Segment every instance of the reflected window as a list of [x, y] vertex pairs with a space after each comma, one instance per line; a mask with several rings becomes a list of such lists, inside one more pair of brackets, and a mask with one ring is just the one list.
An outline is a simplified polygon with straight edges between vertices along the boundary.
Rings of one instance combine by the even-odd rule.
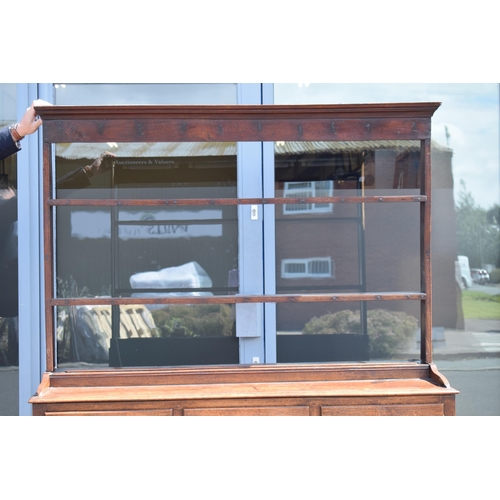
[[296, 259], [283, 259], [281, 262], [281, 277], [290, 279], [299, 278], [335, 278], [335, 264], [329, 256], [324, 258]]
[[[284, 182], [284, 198], [299, 198], [326, 197], [333, 196], [333, 181], [314, 181], [310, 182]], [[311, 203], [307, 204], [299, 203], [293, 204], [284, 204], [283, 215], [305, 213], [314, 213], [333, 212], [333, 204], [329, 203]]]

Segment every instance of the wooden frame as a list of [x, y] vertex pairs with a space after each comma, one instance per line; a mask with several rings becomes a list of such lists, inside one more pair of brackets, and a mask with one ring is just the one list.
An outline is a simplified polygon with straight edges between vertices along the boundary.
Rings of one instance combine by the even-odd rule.
[[[265, 106], [246, 105], [224, 106], [54, 106], [36, 108], [43, 120], [44, 182], [44, 220], [46, 352], [47, 372], [37, 394], [31, 400], [35, 414], [56, 413], [116, 413], [127, 414], [135, 412], [181, 414], [352, 414], [411, 414], [414, 408], [416, 413], [453, 414], [455, 392], [432, 364], [432, 277], [430, 247], [431, 231], [430, 138], [431, 118], [439, 103], [404, 103], [402, 104]], [[325, 203], [420, 203], [421, 289], [409, 292], [252, 295], [232, 295], [207, 297], [82, 299], [78, 298], [55, 298], [53, 286], [53, 209], [60, 206], [151, 206], [279, 204], [308, 202]], [[386, 300], [421, 300], [421, 359], [419, 363], [376, 365], [263, 365], [258, 367], [172, 368], [144, 370], [105, 370], [97, 372], [55, 372], [54, 306], [93, 304], [108, 305], [182, 303], [270, 303], [348, 301], [381, 301]], [[196, 199], [117, 200], [57, 199], [52, 198], [52, 144], [73, 142], [296, 141], [368, 141], [387, 139], [421, 141], [421, 193], [416, 196], [366, 196], [306, 198]], [[265, 399], [251, 388], [260, 383], [266, 394]]]

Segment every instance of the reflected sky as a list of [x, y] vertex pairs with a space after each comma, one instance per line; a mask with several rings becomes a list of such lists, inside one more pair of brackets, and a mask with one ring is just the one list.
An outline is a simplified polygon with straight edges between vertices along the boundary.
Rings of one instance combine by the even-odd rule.
[[441, 106], [434, 115], [432, 121], [432, 137], [434, 141], [453, 150], [453, 167], [455, 194], [455, 201], [461, 188], [460, 181], [465, 181], [467, 191], [471, 192], [476, 203], [480, 206], [487, 209], [500, 202], [499, 137], [499, 84], [371, 84], [367, 83], [353, 84], [313, 84], [281, 83], [274, 85], [274, 104], [368, 103], [383, 102], [442, 102]]
[[114, 84], [110, 83], [92, 84], [66, 84], [55, 84], [55, 104], [64, 105], [148, 104], [161, 104], [165, 105], [174, 104], [237, 104], [237, 85], [233, 83], [219, 84], [203, 84], [199, 83], [183, 84]]
[[0, 86], [0, 126], [4, 126], [9, 125], [16, 120], [16, 84], [12, 83], [2, 83]]

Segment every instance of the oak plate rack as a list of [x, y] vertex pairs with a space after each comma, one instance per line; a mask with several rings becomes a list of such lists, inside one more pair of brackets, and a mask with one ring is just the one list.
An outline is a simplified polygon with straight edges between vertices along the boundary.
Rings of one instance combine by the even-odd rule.
[[[432, 360], [431, 180], [431, 118], [440, 103], [415, 103], [330, 105], [313, 105], [113, 106], [46, 106], [36, 108], [43, 121], [43, 192], [45, 301], [46, 371], [37, 392], [30, 400], [35, 415], [392, 415], [455, 415], [455, 391], [438, 371]], [[54, 288], [53, 210], [62, 206], [124, 207], [129, 206], [259, 205], [309, 202], [322, 203], [418, 203], [420, 207], [420, 290], [410, 292], [232, 295], [206, 297], [98, 298], [56, 298]], [[421, 301], [421, 360], [405, 363], [331, 363], [135, 368], [108, 368], [100, 370], [57, 370], [54, 309], [59, 306], [150, 304], [208, 304], [382, 301]], [[58, 199], [53, 197], [52, 148], [55, 143], [109, 142], [367, 141], [380, 140], [420, 140], [420, 194], [389, 196], [337, 196], [316, 198], [162, 199], [139, 200], [111, 199]]]

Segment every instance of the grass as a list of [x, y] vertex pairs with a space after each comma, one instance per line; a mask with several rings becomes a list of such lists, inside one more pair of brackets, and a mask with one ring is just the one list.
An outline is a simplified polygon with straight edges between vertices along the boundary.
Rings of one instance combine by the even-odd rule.
[[500, 294], [492, 295], [480, 292], [467, 290], [462, 290], [462, 302], [464, 317], [467, 319], [500, 319]]

